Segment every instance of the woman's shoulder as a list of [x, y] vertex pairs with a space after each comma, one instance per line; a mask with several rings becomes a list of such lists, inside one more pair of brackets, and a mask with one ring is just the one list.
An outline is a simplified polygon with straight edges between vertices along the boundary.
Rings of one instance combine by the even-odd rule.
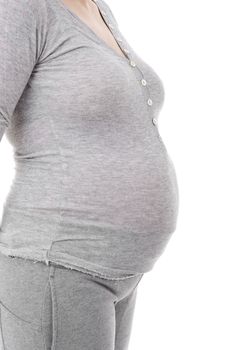
[[9, 0], [11, 1], [0, 0], [0, 11], [8, 22], [16, 20], [17, 21], [21, 20], [22, 22], [29, 23], [34, 23], [35, 25], [35, 20], [44, 21], [47, 17], [47, 0]]
[[31, 13], [35, 14], [45, 10], [47, 5], [47, 0], [9, 0], [11, 1], [0, 0], [1, 8], [3, 9], [5, 8], [6, 10], [11, 9], [14, 14], [22, 14]]

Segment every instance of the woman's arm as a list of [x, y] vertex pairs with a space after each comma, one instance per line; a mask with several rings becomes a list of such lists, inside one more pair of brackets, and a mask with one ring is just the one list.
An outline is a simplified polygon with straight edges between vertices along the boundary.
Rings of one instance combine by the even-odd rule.
[[39, 57], [45, 38], [44, 23], [46, 18], [45, 13], [45, 0], [0, 0], [0, 85], [0, 141], [11, 120], [14, 110], [19, 100], [28, 81], [32, 71]]

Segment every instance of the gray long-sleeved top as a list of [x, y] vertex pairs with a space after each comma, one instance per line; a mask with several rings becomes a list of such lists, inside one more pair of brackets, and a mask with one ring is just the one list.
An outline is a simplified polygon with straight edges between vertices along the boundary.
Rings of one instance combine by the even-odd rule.
[[6, 255], [47, 262], [51, 261], [77, 270], [90, 271], [100, 276], [116, 279], [151, 270], [176, 228], [179, 203], [178, 185], [174, 166], [158, 130], [158, 117], [164, 101], [164, 86], [156, 72], [134, 50], [121, 33], [118, 22], [108, 4], [103, 0], [96, 0], [101, 16], [124, 53], [123, 58], [60, 0], [0, 0], [0, 140], [5, 133], [14, 150], [15, 176], [4, 205], [0, 234], [0, 252]]

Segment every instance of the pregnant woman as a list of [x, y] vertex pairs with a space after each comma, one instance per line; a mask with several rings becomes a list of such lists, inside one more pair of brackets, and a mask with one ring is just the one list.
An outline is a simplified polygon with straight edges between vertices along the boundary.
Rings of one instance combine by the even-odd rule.
[[135, 307], [137, 288], [144, 274], [152, 269], [176, 228], [179, 203], [178, 183], [173, 163], [158, 131], [158, 117], [164, 101], [164, 87], [158, 75], [133, 49], [120, 31], [118, 23], [109, 6], [104, 0], [0, 0], [0, 140], [5, 133], [14, 150], [15, 176], [4, 205], [0, 233], [0, 343], [3, 350], [127, 350]]

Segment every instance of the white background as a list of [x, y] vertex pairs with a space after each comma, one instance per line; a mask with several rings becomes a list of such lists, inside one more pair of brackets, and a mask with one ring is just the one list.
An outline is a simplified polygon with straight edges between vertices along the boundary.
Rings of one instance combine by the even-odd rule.
[[[121, 31], [131, 45], [145, 61], [153, 67], [164, 83], [165, 91], [165, 101], [159, 117], [159, 130], [174, 163], [178, 179], [180, 195], [180, 205], [177, 229], [163, 254], [156, 263], [152, 271], [144, 275], [139, 288], [129, 350], [169, 350], [173, 349], [186, 350], [233, 350], [233, 327], [233, 248], [232, 243], [233, 223], [233, 169], [232, 164], [233, 134], [233, 60], [232, 39], [233, 27], [231, 1], [198, 0], [194, 1], [168, 0], [149, 1], [117, 0], [107, 0], [119, 24]], [[13, 177], [14, 169], [10, 146], [4, 135], [0, 147], [1, 170], [0, 185], [0, 199], [1, 209]]]

